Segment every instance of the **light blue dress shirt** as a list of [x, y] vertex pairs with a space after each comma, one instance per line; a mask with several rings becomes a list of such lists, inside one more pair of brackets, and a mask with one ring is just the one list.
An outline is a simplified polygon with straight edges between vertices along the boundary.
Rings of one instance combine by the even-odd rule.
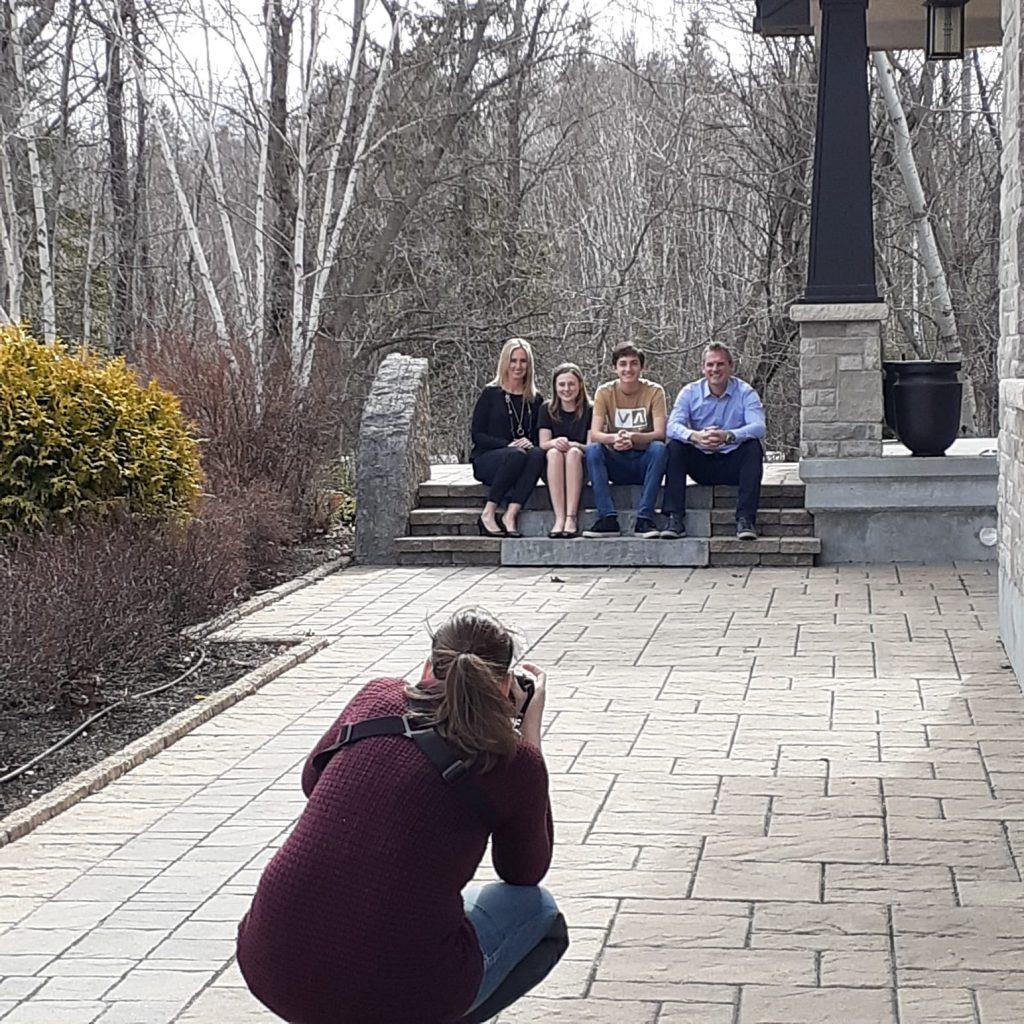
[[689, 443], [691, 433], [711, 427], [734, 432], [737, 441], [716, 450], [721, 453], [727, 453], [736, 449], [740, 443], [753, 439], [762, 439], [765, 434], [765, 419], [762, 403], [757, 393], [750, 385], [736, 377], [731, 377], [723, 396], [717, 397], [711, 392], [707, 380], [702, 378], [683, 387], [676, 398], [666, 429], [667, 438]]

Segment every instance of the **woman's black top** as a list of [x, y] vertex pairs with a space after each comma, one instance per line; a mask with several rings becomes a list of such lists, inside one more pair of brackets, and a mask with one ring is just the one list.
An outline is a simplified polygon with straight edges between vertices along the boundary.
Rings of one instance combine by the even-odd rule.
[[554, 438], [564, 437], [573, 442], [587, 444], [587, 436], [592, 422], [592, 407], [589, 403], [582, 414], [577, 418], [574, 412], [566, 412], [562, 410], [558, 419], [552, 417], [547, 403], [543, 404], [539, 420], [539, 428], [550, 430]]
[[508, 394], [501, 387], [489, 385], [482, 392], [473, 411], [471, 430], [473, 446], [471, 458], [476, 459], [482, 452], [507, 447], [516, 437], [526, 437], [535, 445], [539, 444], [538, 432], [540, 412], [544, 399], [538, 394], [532, 402], [524, 403], [524, 396]]

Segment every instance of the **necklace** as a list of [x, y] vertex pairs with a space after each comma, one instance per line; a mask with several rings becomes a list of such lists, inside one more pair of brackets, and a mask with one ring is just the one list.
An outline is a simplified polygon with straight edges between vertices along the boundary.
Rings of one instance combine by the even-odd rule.
[[[521, 404], [517, 413], [510, 394], [505, 391], [504, 396], [509, 418], [510, 430], [515, 438], [521, 438], [526, 436], [532, 427], [532, 409], [525, 400], [525, 396], [521, 396]], [[526, 424], [524, 429], [524, 416]]]

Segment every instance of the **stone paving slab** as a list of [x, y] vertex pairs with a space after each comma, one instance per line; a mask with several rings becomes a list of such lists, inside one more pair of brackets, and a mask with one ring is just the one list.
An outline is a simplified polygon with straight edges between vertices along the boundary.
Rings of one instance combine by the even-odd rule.
[[898, 566], [696, 570], [351, 569], [305, 588], [229, 627], [231, 637], [322, 637], [331, 641], [321, 652], [89, 798], [0, 850], [0, 1020], [5, 1024], [254, 1024], [274, 1019], [249, 996], [232, 958], [234, 930], [263, 868], [303, 805], [297, 773], [308, 750], [354, 691], [374, 675], [418, 672], [430, 627], [459, 606], [482, 604], [515, 621], [529, 657], [551, 669], [545, 751], [551, 774], [559, 846], [548, 881], [564, 908], [574, 937], [568, 956], [537, 993], [501, 1015], [500, 1024], [1019, 1024], [1024, 1016], [1024, 701], [997, 639], [993, 576], [985, 565]]

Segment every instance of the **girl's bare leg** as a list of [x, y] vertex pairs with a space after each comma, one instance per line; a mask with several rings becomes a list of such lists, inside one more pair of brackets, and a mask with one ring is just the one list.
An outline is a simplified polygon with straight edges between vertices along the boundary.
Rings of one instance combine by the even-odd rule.
[[552, 532], [561, 532], [565, 531], [566, 507], [566, 454], [552, 448], [547, 451], [547, 484], [555, 518]]
[[573, 448], [566, 454], [566, 480], [565, 484], [566, 502], [566, 518], [565, 531], [574, 533], [578, 528], [577, 521], [578, 509], [585, 476], [584, 452], [577, 448]]

